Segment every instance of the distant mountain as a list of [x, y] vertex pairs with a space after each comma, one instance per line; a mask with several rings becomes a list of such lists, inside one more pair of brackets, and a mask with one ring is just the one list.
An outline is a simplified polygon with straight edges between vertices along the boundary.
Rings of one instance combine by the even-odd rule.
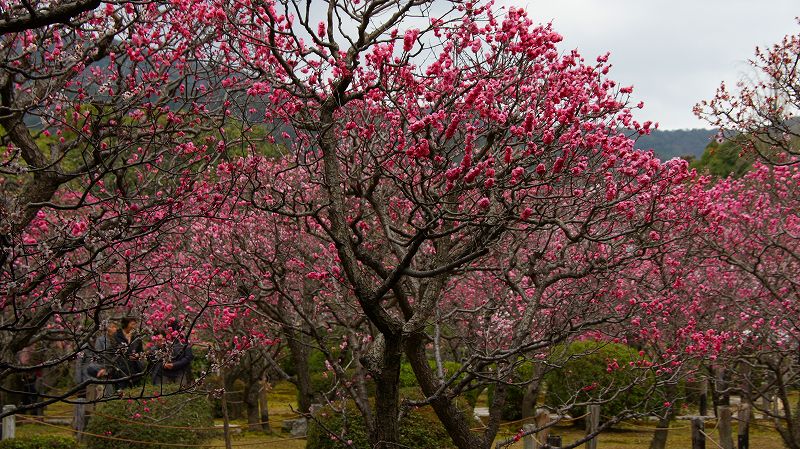
[[701, 157], [705, 149], [717, 134], [717, 130], [707, 129], [690, 129], [682, 130], [655, 130], [649, 135], [641, 136], [636, 142], [635, 148], [645, 150], [652, 149], [659, 158], [663, 160], [691, 156], [696, 159]]

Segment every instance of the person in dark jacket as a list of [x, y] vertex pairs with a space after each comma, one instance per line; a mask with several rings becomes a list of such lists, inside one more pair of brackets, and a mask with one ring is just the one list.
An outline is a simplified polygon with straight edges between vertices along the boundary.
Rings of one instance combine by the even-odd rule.
[[116, 345], [119, 351], [119, 355], [116, 360], [116, 367], [120, 377], [125, 378], [115, 385], [116, 389], [128, 388], [139, 383], [144, 370], [143, 369], [144, 365], [142, 360], [143, 348], [143, 343], [141, 337], [137, 335], [136, 330], [138, 322], [135, 318], [130, 317], [126, 317], [121, 320], [121, 326], [115, 335]]
[[[93, 353], [93, 357], [90, 363], [93, 369], [100, 373], [102, 369], [102, 375], [91, 374], [88, 367], [86, 372], [88, 376], [95, 378], [112, 378], [119, 375], [116, 371], [115, 367], [119, 365], [117, 357], [117, 334], [119, 327], [115, 322], [108, 322], [104, 333], [96, 339]], [[114, 385], [109, 383], [104, 385], [96, 385], [96, 397], [111, 397], [114, 393]], [[113, 377], [110, 373], [115, 373]]]
[[174, 322], [169, 324], [168, 329], [164, 334], [164, 337], [162, 349], [163, 353], [162, 358], [155, 363], [152, 378], [154, 385], [171, 384], [187, 385], [192, 379], [191, 364], [194, 357], [191, 344], [181, 341], [181, 337], [180, 326]]
[[87, 379], [98, 380], [103, 380], [113, 376], [115, 368], [107, 366], [98, 363], [90, 362], [85, 368], [85, 375]]
[[96, 339], [94, 347], [95, 361], [98, 361], [104, 359], [110, 359], [114, 353], [117, 345], [117, 335], [119, 328], [114, 322], [108, 322], [106, 326], [106, 331], [101, 336]]

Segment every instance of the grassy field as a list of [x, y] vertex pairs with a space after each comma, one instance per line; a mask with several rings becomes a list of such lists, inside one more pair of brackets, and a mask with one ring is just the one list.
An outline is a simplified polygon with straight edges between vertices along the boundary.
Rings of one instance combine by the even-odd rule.
[[[282, 383], [275, 386], [269, 393], [270, 409], [270, 421], [273, 433], [255, 432], [245, 430], [232, 436], [233, 447], [248, 448], [270, 448], [300, 449], [305, 448], [305, 440], [292, 438], [281, 432], [282, 421], [296, 417], [293, 411], [297, 407], [294, 388], [291, 384]], [[652, 434], [652, 423], [625, 423], [617, 429], [600, 435], [598, 445], [599, 449], [648, 449]], [[777, 433], [765, 423], [757, 423], [751, 427], [750, 447], [754, 449], [780, 449], [785, 448]], [[16, 434], [21, 437], [37, 434], [73, 435], [67, 424], [36, 424], [20, 418]], [[668, 439], [668, 449], [686, 449], [691, 447], [691, 436], [688, 421], [674, 421]], [[565, 443], [574, 441], [581, 437], [583, 431], [574, 427], [556, 427], [551, 434], [561, 435]], [[73, 409], [67, 404], [54, 404], [47, 408], [46, 417], [66, 417], [71, 415]], [[712, 420], [706, 424], [706, 431], [713, 441], [707, 441], [706, 445], [707, 449], [716, 449], [718, 438], [715, 424]], [[505, 439], [515, 434], [520, 428], [512, 426], [504, 426], [498, 441]], [[226, 447], [220, 431], [220, 436], [205, 443], [203, 447]], [[246, 429], [246, 420], [233, 420], [234, 424]], [[519, 442], [509, 447], [516, 449], [523, 449], [523, 443]], [[737, 427], [734, 423], [734, 439]], [[221, 420], [217, 420], [216, 424], [221, 424]]]
[[[631, 424], [625, 424], [616, 429], [599, 435], [598, 449], [648, 449], [653, 433], [650, 429], [651, 424], [635, 427]], [[783, 449], [784, 446], [779, 436], [774, 430], [759, 426], [751, 426], [750, 441], [750, 447], [754, 449]], [[676, 430], [671, 430], [668, 439], [667, 449], [686, 449], [691, 448], [691, 434], [688, 421], [674, 421], [671, 426]], [[551, 433], [562, 437], [564, 443], [575, 441], [583, 435], [583, 431], [573, 427], [559, 427]], [[708, 423], [705, 431], [714, 441], [718, 442], [718, 435], [712, 423]], [[718, 449], [714, 442], [706, 440], [706, 449]], [[523, 443], [519, 442], [509, 447], [516, 449], [523, 449]], [[734, 426], [734, 440], [736, 437], [736, 427]], [[508, 432], [504, 437], [510, 436], [512, 432]]]

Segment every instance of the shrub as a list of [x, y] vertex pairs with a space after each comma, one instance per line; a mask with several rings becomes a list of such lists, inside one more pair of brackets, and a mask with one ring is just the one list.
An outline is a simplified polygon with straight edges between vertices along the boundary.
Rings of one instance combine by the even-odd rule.
[[[308, 370], [312, 392], [316, 394], [327, 393], [333, 386], [335, 382], [335, 376], [327, 373], [325, 361], [325, 356], [322, 351], [314, 349], [309, 349], [307, 355], [307, 362]], [[281, 368], [288, 376], [296, 376], [299, 369], [295, 366], [293, 357], [289, 356], [281, 358], [280, 364]], [[336, 349], [330, 349], [334, 354], [338, 353]], [[300, 395], [299, 388], [296, 394]]]
[[[167, 449], [171, 446], [163, 446], [157, 443], [166, 443], [197, 444], [211, 436], [211, 431], [207, 429], [213, 425], [210, 402], [206, 396], [187, 394], [161, 396], [153, 399], [136, 399], [112, 401], [99, 404], [87, 427], [87, 433], [110, 436], [122, 439], [146, 442], [140, 444], [86, 435], [86, 444], [88, 449], [113, 449], [123, 446], [127, 449]], [[145, 395], [156, 396], [161, 390], [157, 386], [145, 391]], [[124, 396], [138, 396], [142, 391], [138, 389], [132, 391]], [[174, 390], [165, 385], [163, 395]]]
[[[343, 447], [364, 448], [371, 447], [368, 438], [362, 416], [356, 407], [351, 403], [345, 407], [344, 413], [337, 412], [328, 407], [319, 410], [309, 424], [306, 449], [339, 449]], [[418, 449], [446, 449], [454, 447], [451, 440], [431, 408], [427, 407], [410, 411], [400, 423], [400, 446]], [[343, 442], [331, 436], [326, 429], [338, 435], [343, 435], [342, 430], [346, 423]], [[345, 444], [349, 439], [351, 444]]]
[[[510, 385], [506, 387], [506, 396], [505, 401], [501, 410], [501, 416], [504, 421], [515, 421], [522, 418], [522, 404], [525, 393], [524, 389], [515, 385]], [[494, 396], [494, 384], [488, 388], [488, 394], [487, 403], [491, 406]]]
[[[556, 349], [552, 358], [555, 363], [556, 356], [562, 368], [549, 372], [546, 376], [547, 393], [546, 398], [548, 405], [555, 407], [561, 407], [577, 396], [577, 402], [592, 401], [606, 401], [601, 406], [601, 414], [605, 416], [615, 416], [627, 409], [635, 411], [644, 411], [647, 407], [646, 398], [653, 385], [653, 379], [650, 374], [637, 367], [641, 357], [635, 349], [622, 344], [592, 341], [580, 341]], [[571, 408], [568, 412], [573, 416], [583, 415], [586, 410]], [[615, 359], [619, 369], [609, 369], [609, 364], [613, 364]], [[630, 367], [630, 362], [634, 362], [634, 367]]]
[[[241, 419], [244, 415], [245, 411], [244, 400], [244, 390], [246, 385], [241, 379], [236, 379], [227, 387], [224, 386], [221, 375], [211, 375], [203, 379], [202, 390], [208, 392], [219, 392], [223, 390], [227, 401], [228, 412], [228, 416], [230, 420]], [[223, 418], [221, 395], [216, 395], [211, 399], [212, 413], [212, 418]]]
[[[522, 406], [526, 391], [525, 383], [531, 382], [534, 370], [532, 363], [527, 361], [520, 364], [515, 370], [512, 381], [518, 385], [506, 385], [506, 397], [501, 412], [502, 419], [508, 421], [515, 421], [522, 418]], [[488, 398], [488, 404], [491, 404], [494, 398], [495, 385], [491, 385], [487, 390]], [[476, 396], [475, 401], [478, 401]]]
[[418, 384], [414, 373], [410, 363], [404, 361], [401, 365], [400, 374], [399, 378], [401, 388], [416, 387]]
[[194, 345], [192, 347], [194, 357], [191, 362], [191, 373], [193, 373], [194, 378], [197, 379], [205, 373], [206, 377], [210, 374], [211, 363], [208, 356], [209, 350], [208, 346]]
[[33, 435], [33, 436], [11, 439], [0, 441], [0, 449], [76, 449], [79, 447], [77, 442], [72, 438], [62, 436], [42, 435]]
[[[418, 385], [418, 383], [412, 367], [410, 363], [406, 361], [401, 363], [400, 378], [400, 387], [413, 387]], [[450, 361], [443, 361], [443, 370], [446, 377], [451, 376], [461, 368], [461, 363]], [[429, 360], [429, 365], [435, 372], [436, 368], [436, 362], [433, 360]]]

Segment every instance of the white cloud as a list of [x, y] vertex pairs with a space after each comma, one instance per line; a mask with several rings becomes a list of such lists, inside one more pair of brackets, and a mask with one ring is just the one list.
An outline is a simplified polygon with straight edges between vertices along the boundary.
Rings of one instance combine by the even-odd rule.
[[748, 70], [745, 62], [753, 53], [754, 47], [777, 43], [784, 35], [797, 33], [800, 29], [795, 19], [800, 13], [800, 4], [795, 0], [562, 0], [528, 0], [524, 1], [500, 0], [499, 5], [525, 7], [535, 21], [544, 22], [553, 21], [555, 30], [564, 35], [563, 49], [578, 48], [587, 60], [611, 50], [612, 77], [623, 84], [636, 86], [635, 96], [645, 101], [646, 106], [639, 117], [658, 121], [665, 129], [704, 127], [705, 123], [694, 117], [690, 109], [700, 100], [710, 98], [721, 81], [733, 82]]

